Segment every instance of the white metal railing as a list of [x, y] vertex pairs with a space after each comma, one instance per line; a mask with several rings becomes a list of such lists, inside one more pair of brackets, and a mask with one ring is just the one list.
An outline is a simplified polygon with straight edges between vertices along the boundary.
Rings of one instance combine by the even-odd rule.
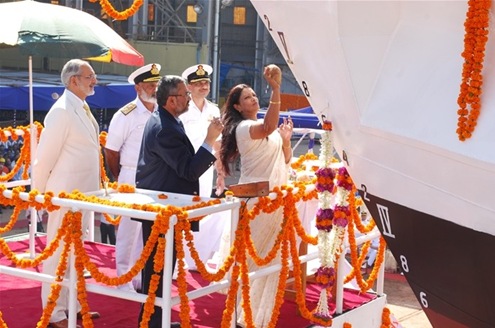
[[[53, 197], [51, 200], [52, 204], [77, 211], [88, 211], [106, 213], [114, 215], [120, 215], [152, 221], [156, 218], [156, 213], [113, 206], [92, 203], [90, 202]], [[210, 214], [219, 211], [231, 211], [231, 217], [236, 226], [240, 203], [235, 197], [231, 202], [224, 201], [220, 204], [200, 208], [187, 211], [189, 218], [193, 218]], [[134, 293], [121, 291], [108, 287], [87, 283], [87, 290], [92, 292], [139, 302], [144, 302], [148, 296]], [[149, 197], [149, 202], [165, 205], [171, 205], [170, 200], [185, 205], [191, 202], [192, 196], [168, 193], [168, 200], [162, 200], [157, 197], [161, 192], [137, 189], [135, 195], [145, 195]], [[163, 283], [163, 297], [155, 299], [155, 305], [162, 307], [163, 314], [162, 319], [162, 326], [167, 328], [170, 324], [172, 301], [171, 284]], [[0, 273], [12, 275], [43, 282], [53, 282], [55, 277], [48, 275], [0, 265]], [[69, 288], [69, 327], [76, 327], [76, 316], [77, 288]], [[165, 251], [164, 276], [164, 281], [172, 281], [172, 254], [173, 250], [172, 243], [167, 243]], [[67, 287], [74, 287], [77, 281], [74, 259], [74, 250], [71, 248], [71, 269], [69, 279], [64, 279], [62, 284]], [[177, 221], [174, 215], [170, 221], [170, 225], [166, 235], [166, 240], [173, 240], [174, 225]], [[226, 287], [220, 285], [212, 286], [207, 290], [211, 293]], [[106, 192], [105, 190], [89, 193], [103, 198]], [[4, 190], [3, 195], [8, 198], [12, 198], [13, 192], [9, 190]], [[22, 191], [19, 195], [21, 199], [28, 200], [29, 194]], [[44, 195], [38, 195], [34, 198], [38, 203], [43, 203]], [[118, 193], [112, 192], [108, 195], [113, 197], [120, 202]]]
[[[51, 202], [55, 205], [78, 210], [105, 213], [149, 220], [154, 220], [157, 213], [135, 210], [121, 207], [98, 204], [82, 201], [52, 197]], [[235, 197], [232, 202], [223, 200], [221, 204], [201, 208], [188, 211], [189, 218], [193, 218], [227, 210], [231, 210], [231, 236], [235, 236], [235, 232], [239, 218], [240, 200]], [[171, 284], [163, 283], [163, 297], [155, 299], [155, 305], [162, 307], [162, 326], [167, 328], [170, 324], [171, 314], [171, 308], [181, 302], [178, 296], [172, 297], [171, 292]], [[114, 288], [88, 283], [87, 290], [91, 292], [138, 302], [144, 303], [148, 295], [122, 291]], [[157, 197], [161, 192], [140, 189], [136, 189], [136, 195], [144, 195], [149, 197], [149, 201], [157, 204], [183, 206], [191, 202], [191, 196], [170, 193], [166, 195], [173, 195], [166, 200], [161, 200]], [[53, 282], [54, 277], [44, 274], [0, 265], [0, 273], [48, 283]], [[194, 299], [227, 288], [231, 283], [230, 278], [187, 293], [188, 299]], [[340, 315], [343, 311], [344, 283], [345, 274], [343, 270], [338, 270], [336, 280], [336, 313]], [[166, 243], [163, 281], [172, 281], [172, 243]], [[77, 292], [76, 288], [69, 288], [69, 295], [70, 299], [69, 306], [69, 327], [75, 327]], [[249, 273], [250, 279], [254, 279], [281, 271], [281, 264], [275, 264], [253, 272]], [[321, 130], [298, 128], [293, 130], [302, 135], [293, 148], [294, 150], [307, 135], [314, 140], [315, 134], [322, 133]], [[36, 216], [31, 214], [30, 235], [30, 245], [31, 257], [34, 258], [34, 236], [36, 229]], [[356, 244], [360, 245], [381, 235], [376, 228], [371, 232], [356, 239]], [[120, 202], [118, 193], [102, 189], [88, 194], [103, 198], [108, 197], [113, 197]], [[378, 274], [376, 295], [383, 296], [384, 272], [383, 263]], [[63, 287], [75, 286], [77, 278], [75, 269], [73, 269], [69, 278], [62, 282]], [[301, 263], [309, 262], [318, 258], [318, 251], [299, 256]], [[166, 235], [167, 240], [173, 240], [173, 229], [177, 218], [170, 220], [170, 226]], [[6, 182], [7, 188], [29, 184], [29, 180]], [[315, 213], [300, 219], [313, 224]], [[4, 197], [11, 198], [13, 191], [7, 189], [3, 193]], [[35, 200], [40, 203], [44, 203], [44, 195], [36, 195]], [[20, 197], [24, 200], [29, 200], [29, 193], [21, 192]], [[339, 267], [342, 268], [346, 257], [342, 255], [339, 260]], [[70, 266], [74, 268], [73, 248]], [[277, 193], [270, 193], [269, 197], [273, 199], [277, 197]], [[315, 186], [305, 187], [309, 193]], [[171, 198], [180, 205], [169, 203]], [[235, 327], [235, 320], [232, 320], [232, 327]], [[94, 222], [90, 222], [90, 227], [94, 226]], [[283, 190], [284, 196], [288, 192]], [[345, 243], [344, 248], [350, 246]], [[297, 187], [293, 193], [297, 193]]]

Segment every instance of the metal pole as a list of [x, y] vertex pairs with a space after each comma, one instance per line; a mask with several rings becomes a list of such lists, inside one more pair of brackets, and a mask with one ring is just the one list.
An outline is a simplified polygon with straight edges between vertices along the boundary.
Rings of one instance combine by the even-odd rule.
[[219, 58], [218, 60], [219, 50], [219, 34], [220, 12], [220, 0], [216, 0], [215, 3], [214, 31], [214, 36], [213, 34], [214, 39], [213, 60], [213, 64], [214, 74], [212, 84], [212, 100], [214, 103], [218, 103], [219, 83], [220, 75]]
[[[77, 290], [77, 275], [75, 263], [75, 254], [74, 245], [71, 245], [69, 255], [69, 268], [71, 268], [69, 275], [69, 293], [68, 316], [68, 323], [69, 327], [76, 327], [77, 311], [77, 299], [78, 295]], [[62, 247], [64, 246], [59, 246]]]
[[[35, 163], [36, 150], [37, 146], [37, 129], [34, 124], [33, 91], [32, 62], [32, 56], [30, 55], [28, 60], [29, 78], [29, 110], [30, 132], [30, 156], [31, 166]], [[30, 209], [29, 241], [29, 250], [30, 258], [33, 259], [35, 258], [35, 234], [37, 230], [37, 211], [33, 208]], [[32, 168], [30, 174], [31, 180], [30, 185], [33, 186], [34, 180], [34, 174]], [[26, 165], [24, 169], [27, 169], [27, 165]]]
[[173, 273], [174, 267], [172, 266], [173, 262], [173, 249], [175, 241], [174, 238], [174, 227], [177, 222], [177, 217], [174, 215], [170, 217], [169, 224], [169, 228], [165, 236], [166, 240], [165, 254], [164, 255], [165, 257], [162, 280], [163, 278], [162, 289], [162, 300], [161, 304], [162, 318], [162, 327], [169, 327], [171, 322], [171, 298], [172, 300], [171, 291], [171, 284]]
[[[216, 66], [212, 63], [212, 40], [213, 16], [213, 12], [215, 5], [213, 1], [208, 1], [207, 17], [206, 24], [206, 37], [207, 38], [203, 39], [203, 43], [207, 43], [208, 47], [208, 49], [205, 62], [211, 64], [212, 68]], [[216, 75], [215, 78], [216, 80]]]
[[254, 90], [258, 95], [262, 95], [263, 74], [264, 58], [265, 55], [264, 50], [265, 46], [264, 43], [264, 35], [265, 31], [263, 23], [259, 17], [258, 18], [256, 24], [256, 37], [255, 46], [256, 44], [255, 53], [255, 70], [256, 68], [254, 83]]

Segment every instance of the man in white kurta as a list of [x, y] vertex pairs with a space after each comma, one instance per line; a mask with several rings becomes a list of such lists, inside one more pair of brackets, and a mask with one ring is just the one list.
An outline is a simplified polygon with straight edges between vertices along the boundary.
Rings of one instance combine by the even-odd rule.
[[[160, 78], [161, 65], [157, 64], [148, 64], [134, 71], [128, 78], [129, 83], [134, 84], [137, 95], [136, 99], [127, 104], [114, 114], [110, 123], [105, 148], [105, 156], [106, 162], [115, 180], [122, 184], [135, 185], [136, 168], [145, 124], [157, 108], [155, 95], [157, 82]], [[140, 256], [143, 248], [141, 223], [126, 217], [122, 217], [117, 231], [116, 242], [116, 267], [117, 275], [121, 276], [130, 270]], [[141, 275], [137, 274], [130, 283], [118, 286], [119, 290], [134, 291], [141, 289]]]
[[[211, 102], [206, 99], [210, 92], [211, 75], [213, 71], [211, 66], [204, 64], [197, 64], [188, 68], [182, 73], [182, 77], [188, 80], [188, 89], [191, 93], [191, 98], [188, 111], [180, 115], [180, 119], [183, 123], [187, 135], [195, 149], [196, 152], [204, 141], [206, 136], [208, 127], [213, 117], [220, 117], [220, 111], [217, 105]], [[200, 232], [194, 232], [194, 243], [201, 259], [205, 262], [212, 257], [214, 252], [218, 250], [223, 229], [222, 213], [216, 213], [203, 218], [200, 222]], [[213, 186], [214, 168], [212, 165], [199, 179], [201, 197], [211, 197]], [[189, 269], [195, 269], [196, 267], [186, 247], [186, 263]]]
[[[86, 102], [86, 97], [94, 94], [94, 87], [97, 82], [96, 75], [87, 61], [75, 59], [66, 63], [61, 72], [61, 78], [65, 88], [64, 92], [51, 108], [44, 121], [44, 128], [41, 134], [33, 167], [32, 183], [34, 188], [43, 193], [51, 191], [56, 195], [63, 191], [70, 192], [76, 189], [82, 192], [94, 191], [100, 189], [100, 167], [99, 127]], [[63, 286], [50, 319], [49, 327], [56, 328], [64, 328], [68, 327], [67, 313], [69, 302], [69, 289]], [[47, 245], [55, 238], [68, 208], [62, 208], [49, 213], [47, 228]], [[54, 276], [65, 244], [60, 240], [60, 245], [52, 256], [43, 262], [43, 273]], [[42, 298], [43, 308], [47, 306], [51, 287], [49, 283], [42, 283]], [[89, 213], [85, 212], [83, 216], [82, 228], [85, 232], [89, 223]], [[90, 313], [92, 318], [100, 317], [97, 312]], [[68, 265], [66, 273], [67, 278], [71, 269]], [[79, 303], [76, 310], [82, 310]]]

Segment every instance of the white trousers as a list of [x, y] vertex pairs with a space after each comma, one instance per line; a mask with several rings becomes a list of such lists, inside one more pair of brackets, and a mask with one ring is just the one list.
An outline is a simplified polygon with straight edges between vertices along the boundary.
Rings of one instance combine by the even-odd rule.
[[[200, 222], [200, 226], [199, 231], [193, 233], [195, 247], [199, 254], [199, 258], [205, 263], [212, 258], [215, 252], [219, 251], [220, 241], [226, 220], [230, 220], [230, 211], [226, 211], [205, 216]], [[199, 179], [200, 191], [200, 197], [211, 197], [213, 185], [214, 169], [212, 165], [208, 170], [203, 173]], [[187, 241], [184, 240], [185, 262], [189, 270], [197, 270], [196, 265], [190, 254], [189, 249], [187, 245]]]
[[[143, 247], [141, 222], [132, 220], [128, 217], [122, 217], [117, 230], [116, 239], [116, 270], [118, 277], [128, 272], [140, 257]], [[124, 183], [132, 185], [135, 185], [135, 178], [136, 170], [130, 168], [122, 167], [119, 176], [119, 183]], [[119, 289], [129, 291], [134, 291], [141, 288], [141, 275], [140, 273], [133, 278], [132, 282], [118, 286]]]

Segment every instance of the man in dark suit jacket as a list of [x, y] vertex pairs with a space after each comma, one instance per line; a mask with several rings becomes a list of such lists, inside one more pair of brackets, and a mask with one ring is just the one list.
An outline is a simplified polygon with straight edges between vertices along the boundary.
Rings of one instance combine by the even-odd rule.
[[[215, 157], [212, 153], [212, 147], [224, 127], [219, 119], [214, 119], [208, 129], [207, 135], [203, 144], [196, 153], [186, 134], [181, 122], [178, 118], [180, 114], [186, 112], [191, 99], [187, 87], [187, 81], [179, 76], [164, 76], [158, 83], [156, 96], [158, 105], [158, 109], [146, 123], [141, 146], [136, 174], [136, 188], [193, 195], [199, 195], [199, 178], [215, 161]], [[148, 294], [152, 274], [154, 273], [153, 262], [156, 247], [148, 259], [143, 272], [143, 293]], [[162, 311], [160, 307], [155, 306], [155, 310], [149, 323], [149, 328], [156, 328], [161, 327]], [[143, 244], [145, 244], [150, 234], [154, 221], [142, 221], [143, 235]], [[163, 272], [162, 271], [156, 296], [162, 297]], [[175, 267], [176, 257], [175, 242], [174, 244], [173, 257], [173, 264]], [[199, 230], [198, 221], [192, 224], [192, 230]], [[139, 318], [140, 323], [143, 315], [143, 304]], [[170, 327], [180, 327], [179, 323], [173, 323]]]

